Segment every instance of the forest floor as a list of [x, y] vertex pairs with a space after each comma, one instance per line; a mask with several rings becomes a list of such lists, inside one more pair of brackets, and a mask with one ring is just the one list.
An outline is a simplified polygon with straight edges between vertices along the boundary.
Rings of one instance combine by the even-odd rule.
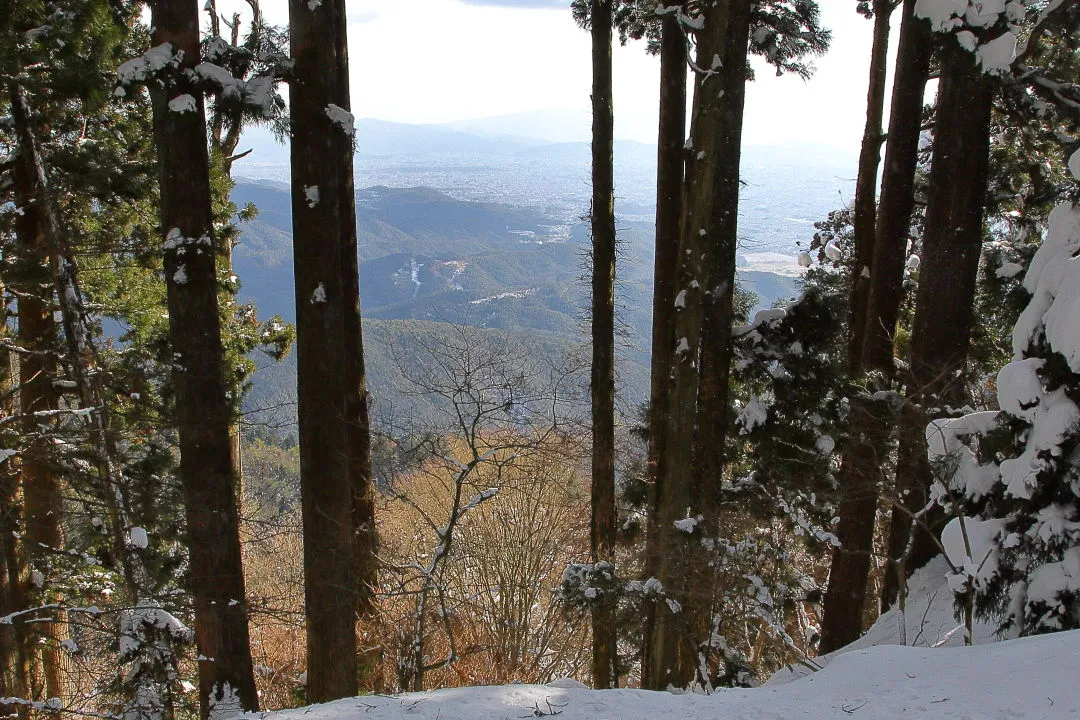
[[1080, 686], [1076, 675], [1080, 653], [1080, 630], [995, 643], [987, 626], [976, 626], [975, 647], [965, 647], [952, 614], [952, 597], [939, 580], [941, 567], [931, 566], [911, 580], [907, 613], [887, 612], [859, 642], [825, 658], [814, 658], [821, 670], [780, 671], [762, 688], [719, 690], [710, 695], [630, 690], [592, 691], [569, 679], [546, 685], [517, 685], [449, 689], [396, 696], [364, 696], [321, 705], [260, 715], [268, 720], [507, 720], [558, 716], [559, 720], [786, 720], [792, 718], [878, 720], [952, 719], [957, 720], [1004, 720], [1008, 718], [1080, 719]]

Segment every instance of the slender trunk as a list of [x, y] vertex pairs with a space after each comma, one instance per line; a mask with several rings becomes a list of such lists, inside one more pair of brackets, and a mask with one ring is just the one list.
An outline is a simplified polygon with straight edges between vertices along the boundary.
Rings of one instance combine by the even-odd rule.
[[[375, 488], [372, 471], [369, 402], [361, 321], [359, 275], [354, 215], [356, 210], [350, 209], [343, 220], [351, 230], [341, 235], [341, 258], [343, 286], [346, 300], [344, 307], [346, 354], [345, 396], [351, 485], [352, 489], [352, 519], [354, 530], [354, 558], [356, 577], [356, 601], [354, 611], [362, 621], [372, 619], [375, 613], [378, 561], [378, 540], [375, 521]], [[358, 679], [366, 684], [377, 670], [377, 648], [361, 654]], [[350, 207], [354, 196], [350, 185]]]
[[[591, 215], [592, 254], [592, 363], [590, 388], [592, 416], [591, 552], [592, 562], [611, 561], [615, 542], [615, 464], [614, 299], [616, 236], [614, 205], [612, 73], [612, 0], [591, 0], [592, 71], [592, 192]], [[602, 602], [592, 612], [593, 646], [592, 669], [594, 687], [598, 689], [618, 687], [617, 642], [614, 613], [610, 603]]]
[[[653, 484], [647, 516], [646, 577], [653, 577], [657, 574], [658, 556], [658, 499], [663, 496], [661, 481], [667, 459], [663, 430], [666, 423], [674, 355], [675, 285], [684, 175], [686, 120], [687, 48], [684, 35], [675, 14], [668, 14], [664, 19], [661, 39], [660, 100], [658, 143], [656, 213], [649, 425], [648, 476]], [[643, 651], [644, 665], [652, 657], [651, 632], [658, 608], [651, 603], [646, 606], [646, 628]]]
[[729, 30], [722, 71], [724, 104], [718, 129], [718, 146], [711, 225], [708, 231], [710, 287], [705, 294], [702, 330], [695, 467], [696, 474], [695, 503], [704, 516], [706, 532], [715, 537], [721, 504], [721, 486], [726, 438], [729, 392], [729, 378], [732, 353], [731, 330], [733, 323], [742, 135], [751, 8], [751, 0], [730, 0]]
[[304, 520], [305, 580], [308, 650], [308, 701], [319, 702], [357, 694], [356, 615], [370, 612], [375, 580], [375, 540], [367, 404], [359, 305], [353, 177], [353, 121], [350, 109], [345, 3], [341, 0], [325, 0], [321, 3], [290, 0], [290, 27], [295, 76], [291, 87], [291, 110], [294, 261], [297, 312], [298, 408], [301, 455], [301, 490]]
[[[12, 467], [12, 463], [9, 459], [0, 468], [0, 564], [0, 616], [9, 615], [26, 607], [20, 569], [22, 565], [15, 541], [20, 528], [19, 522], [20, 510], [16, 497], [18, 476]], [[5, 697], [29, 699], [28, 686], [28, 664], [26, 656], [25, 631], [23, 623], [17, 619], [10, 623], [0, 624], [0, 698]], [[29, 718], [29, 709], [25, 706], [5, 703], [0, 700], [0, 717]]]
[[50, 263], [52, 287], [59, 304], [67, 356], [65, 364], [77, 386], [81, 408], [90, 410], [89, 433], [90, 441], [101, 482], [101, 499], [109, 509], [113, 530], [115, 555], [120, 560], [132, 599], [138, 598], [139, 579], [145, 585], [147, 574], [137, 553], [123, 541], [123, 530], [129, 526], [129, 514], [124, 507], [123, 490], [125, 483], [119, 470], [112, 460], [116, 453], [113, 441], [108, 434], [107, 408], [100, 373], [96, 371], [100, 364], [77, 275], [77, 267], [67, 234], [63, 229], [60, 214], [51, 192], [45, 165], [36, 136], [30, 122], [31, 113], [28, 98], [23, 88], [16, 86], [12, 94], [12, 114], [26, 173], [23, 179], [29, 195], [33, 197]]
[[[903, 297], [903, 277], [914, 199], [914, 190], [925, 88], [929, 73], [932, 44], [931, 30], [927, 22], [914, 16], [915, 0], [904, 1], [891, 103], [888, 138], [878, 215], [862, 360], [866, 370], [879, 372], [887, 379], [895, 375], [894, 350], [895, 330]], [[886, 569], [881, 600], [881, 611], [887, 610], [897, 599], [901, 583], [897, 562], [905, 553], [910, 535], [911, 515], [921, 509], [908, 481], [917, 474], [898, 470], [896, 476], [896, 501], [890, 519]], [[895, 421], [890, 417], [882, 417], [887, 432]]]
[[[19, 355], [19, 388], [20, 412], [24, 417], [23, 432], [27, 445], [22, 456], [21, 472], [24, 522], [23, 548], [36, 599], [26, 598], [31, 603], [49, 603], [54, 577], [52, 558], [62, 543], [61, 523], [62, 503], [61, 485], [51, 466], [53, 419], [39, 420], [33, 413], [57, 410], [57, 399], [53, 384], [57, 377], [56, 350], [56, 327], [52, 312], [52, 286], [49, 269], [43, 204], [33, 192], [33, 170], [29, 150], [21, 147], [15, 168], [15, 200], [21, 211], [15, 222], [21, 291], [18, 302], [18, 345], [28, 351]], [[40, 698], [61, 696], [60, 663], [60, 628], [58, 622], [34, 622], [33, 631], [24, 633], [28, 658], [32, 658], [31, 673], [40, 668], [42, 684], [31, 682], [30, 692]], [[24, 112], [13, 112], [18, 134], [24, 134], [31, 119]], [[16, 87], [11, 87], [11, 103], [20, 104]]]
[[[881, 450], [881, 429], [868, 425], [875, 415], [872, 405], [866, 398], [855, 398], [853, 402], [849, 438], [843, 451], [838, 481], [842, 497], [838, 506], [839, 521], [836, 533], [841, 545], [834, 550], [823, 610], [821, 653], [829, 652], [850, 643], [861, 634], [867, 582], [870, 571], [881, 464], [884, 460]], [[854, 207], [854, 233], [855, 259], [849, 305], [849, 328], [847, 361], [849, 374], [854, 378], [862, 373], [862, 348], [866, 330], [867, 306], [875, 241], [877, 175], [879, 166], [891, 12], [891, 0], [873, 0], [874, 25], [867, 99], [867, 111], [860, 156]]]
[[888, 458], [878, 453], [887, 443], [880, 428], [879, 417], [870, 402], [864, 399], [857, 399], [853, 401], [849, 424], [854, 430], [844, 451], [839, 479], [841, 496], [837, 513], [839, 520], [835, 533], [841, 545], [834, 550], [827, 589], [823, 602], [822, 635], [819, 647], [819, 654], [831, 652], [856, 640], [862, 633], [866, 591], [872, 556], [879, 483], [882, 477], [881, 468]]
[[857, 375], [862, 369], [862, 351], [866, 329], [867, 305], [875, 247], [876, 207], [876, 193], [881, 147], [883, 139], [883, 119], [892, 0], [873, 0], [874, 19], [866, 118], [860, 154], [854, 205], [854, 229], [855, 260], [849, 309], [848, 366], [852, 375]]
[[[20, 576], [21, 563], [18, 554], [16, 539], [20, 533], [21, 509], [17, 500], [18, 472], [13, 458], [0, 463], [0, 616], [7, 616], [25, 607]], [[27, 667], [21, 622], [0, 624], [0, 698], [27, 698]], [[0, 347], [0, 393], [6, 394], [14, 386], [15, 376], [10, 350]], [[0, 700], [0, 717], [12, 717], [29, 718], [27, 706], [9, 704]], [[11, 339], [6, 302], [0, 309], [0, 337]], [[5, 400], [0, 408], [0, 417], [11, 417], [16, 411], [9, 399]], [[0, 298], [7, 300], [6, 289], [0, 286]]]
[[[114, 459], [118, 452], [109, 431], [109, 410], [99, 368], [100, 362], [79, 281], [77, 263], [56, 202], [51, 191], [47, 171], [31, 121], [29, 101], [23, 88], [15, 85], [12, 92], [12, 113], [25, 175], [23, 179], [25, 191], [32, 197], [49, 258], [53, 289], [58, 300], [66, 349], [66, 366], [77, 387], [81, 408], [88, 412], [87, 432], [100, 482], [99, 498], [108, 510], [114, 552], [119, 561], [127, 587], [128, 601], [144, 610], [159, 607], [145, 592], [154, 583], [142, 560], [141, 549], [127, 543], [126, 530], [133, 525], [125, 496], [128, 485]], [[140, 671], [126, 676], [124, 683], [127, 695], [125, 713], [151, 713], [164, 720], [174, 717], [174, 704], [171, 690], [161, 691], [176, 675], [175, 657], [170, 653], [160, 653], [147, 647], [147, 652], [138, 662]], [[167, 643], [173, 641], [168, 628], [158, 628]], [[144, 525], [153, 519], [139, 515]]]
[[657, 575], [668, 597], [684, 609], [678, 613], [659, 606], [652, 621], [643, 672], [643, 686], [652, 688], [687, 687], [698, 673], [698, 645], [707, 632], [708, 618], [693, 610], [706, 604], [699, 599], [712, 593], [711, 584], [692, 574], [707, 571], [707, 564], [700, 562], [700, 546], [689, 534], [679, 531], [673, 524], [690, 513], [692, 517], [700, 511], [692, 503], [695, 470], [692, 466], [699, 375], [698, 370], [705, 289], [710, 287], [708, 254], [712, 241], [707, 235], [711, 224], [715, 177], [724, 109], [723, 77], [713, 63], [724, 56], [728, 25], [728, 2], [715, 2], [703, 9], [703, 28], [698, 33], [697, 71], [691, 128], [692, 141], [686, 169], [677, 261], [672, 382], [660, 441], [667, 449], [662, 475], [657, 475], [656, 518]]
[[[922, 260], [911, 341], [910, 372], [907, 391], [916, 408], [909, 416], [899, 452], [898, 467], [910, 475], [911, 506], [925, 504], [932, 482], [923, 431], [928, 412], [945, 413], [966, 403], [963, 373], [970, 344], [978, 268], [983, 238], [983, 215], [988, 175], [990, 119], [993, 97], [992, 81], [976, 65], [973, 54], [948, 41], [943, 47], [928, 203], [922, 248]], [[916, 528], [905, 571], [909, 574], [929, 561], [938, 551], [927, 529]], [[931, 532], [937, 530], [937, 519], [930, 519]]]
[[932, 46], [931, 31], [928, 22], [914, 16], [915, 0], [904, 0], [890, 110], [889, 126], [873, 257], [862, 358], [864, 368], [893, 376], [895, 331], [903, 296], [903, 279], [912, 212], [915, 204], [915, 180], [926, 83], [929, 75]]
[[[191, 0], [157, 0], [153, 8], [153, 44], [171, 43], [173, 51], [183, 54], [175, 81], [166, 88], [164, 102], [155, 103], [154, 122], [160, 165], [161, 213], [170, 341], [176, 359], [173, 366], [180, 451], [180, 475], [184, 489], [190, 562], [189, 581], [194, 603], [196, 641], [199, 654], [207, 659], [199, 663], [201, 717], [205, 718], [258, 709], [251, 658], [237, 507], [230, 438], [231, 407], [227, 397], [218, 299], [205, 116], [201, 93], [193, 87], [187, 74], [199, 62], [198, 4]], [[180, 112], [172, 106], [193, 106]]]

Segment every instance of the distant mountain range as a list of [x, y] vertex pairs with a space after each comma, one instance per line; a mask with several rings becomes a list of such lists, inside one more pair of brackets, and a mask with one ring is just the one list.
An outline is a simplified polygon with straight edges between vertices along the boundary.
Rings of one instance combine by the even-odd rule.
[[[356, 121], [356, 155], [361, 158], [391, 156], [431, 157], [438, 156], [543, 157], [556, 156], [567, 157], [580, 155], [583, 147], [588, 152], [589, 144], [588, 140], [568, 140], [552, 141], [521, 135], [461, 128], [443, 125], [413, 125], [363, 118]], [[245, 132], [240, 149], [252, 149], [251, 162], [288, 166], [288, 147], [280, 142], [265, 128], [254, 128]], [[655, 146], [628, 140], [617, 140], [618, 154], [631, 153], [634, 161], [655, 162], [656, 152]]]
[[[556, 112], [530, 113], [444, 125], [411, 125], [368, 119], [357, 120], [356, 186], [361, 292], [364, 318], [379, 329], [368, 343], [372, 377], [389, 377], [387, 343], [417, 331], [427, 332], [464, 322], [511, 334], [521, 340], [567, 351], [585, 339], [586, 285], [581, 281], [589, 234], [579, 218], [589, 210], [589, 142], [573, 141], [588, 134], [588, 117]], [[844, 203], [853, 186], [855, 159], [844, 154], [815, 148], [744, 147], [740, 235], [740, 281], [766, 304], [795, 295], [797, 243], [810, 241], [814, 222]], [[233, 194], [238, 203], [252, 202], [261, 210], [257, 219], [245, 224], [234, 258], [244, 297], [256, 301], [262, 315], [294, 316], [288, 153], [266, 130], [247, 132], [239, 148], [254, 150], [235, 167], [241, 177]], [[615, 151], [618, 225], [622, 242], [617, 295], [625, 334], [620, 387], [627, 402], [638, 403], [647, 393], [655, 200], [655, 146], [617, 141]], [[266, 398], [292, 388], [289, 362], [256, 376], [252, 398]]]
[[[566, 350], [586, 338], [587, 287], [581, 279], [588, 242], [587, 228], [583, 223], [563, 224], [560, 218], [502, 204], [461, 201], [429, 188], [391, 188], [376, 186], [357, 192], [358, 251], [362, 307], [365, 318], [382, 325], [381, 337], [390, 343], [397, 333], [442, 324], [466, 323], [505, 332], [533, 343], [542, 341]], [[234, 267], [242, 282], [241, 299], [255, 302], [263, 317], [278, 314], [290, 321], [295, 317], [292, 268], [290, 196], [282, 185], [240, 182], [233, 192], [235, 202], [255, 204], [260, 210], [258, 218], [242, 226], [241, 242], [234, 252]], [[647, 222], [623, 221], [620, 225], [624, 259], [620, 262], [618, 296], [620, 318], [627, 331], [621, 386], [627, 400], [636, 403], [645, 398], [648, 379], [648, 351], [651, 322], [652, 228]], [[763, 305], [795, 294], [794, 278], [747, 270], [739, 272], [743, 286], [760, 294]], [[253, 401], [262, 401], [283, 391], [281, 367], [257, 376]], [[375, 348], [368, 364], [391, 357], [386, 347]], [[389, 369], [373, 367], [377, 375]]]
[[[590, 148], [587, 141], [561, 142], [526, 135], [545, 119], [545, 113], [528, 113], [451, 125], [412, 125], [368, 119], [357, 120], [356, 186], [427, 187], [442, 191], [454, 199], [493, 202], [534, 209], [569, 223], [588, 211]], [[808, 240], [813, 231], [810, 223], [850, 201], [854, 190], [856, 158], [847, 153], [824, 147], [747, 146], [743, 148], [743, 200], [740, 220], [745, 252], [773, 252], [795, 257], [797, 240]], [[616, 192], [621, 216], [651, 222], [655, 203], [655, 146], [629, 141], [615, 142]], [[240, 148], [253, 150], [234, 169], [242, 178], [288, 182], [288, 147], [275, 142], [267, 130], [255, 128], [244, 135]], [[550, 137], [573, 136], [569, 131], [557, 130]], [[553, 126], [570, 122], [554, 114]]]

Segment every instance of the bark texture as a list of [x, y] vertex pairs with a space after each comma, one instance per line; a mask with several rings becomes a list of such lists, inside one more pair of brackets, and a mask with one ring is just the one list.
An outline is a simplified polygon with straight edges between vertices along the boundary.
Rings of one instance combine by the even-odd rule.
[[[675, 286], [683, 188], [686, 124], [687, 49], [684, 36], [675, 14], [668, 14], [663, 21], [660, 54], [661, 59], [654, 272], [649, 427], [648, 476], [652, 483], [647, 521], [646, 578], [656, 576], [658, 564], [658, 501], [664, 495], [662, 482], [667, 460], [664, 428], [666, 421], [673, 369], [674, 346]], [[654, 603], [646, 606], [646, 627], [652, 627], [659, 609]], [[651, 633], [645, 632], [643, 657], [652, 658]]]
[[[0, 464], [0, 616], [7, 616], [25, 607], [20, 568], [22, 563], [18, 555], [16, 540], [21, 531], [21, 508], [18, 498], [18, 473], [15, 463], [10, 460]], [[22, 623], [15, 621], [8, 624], [0, 624], [0, 698], [27, 698], [27, 666]], [[5, 397], [0, 406], [0, 417], [11, 417], [16, 411], [8, 393], [15, 383], [14, 363], [10, 350], [0, 347], [0, 391]], [[7, 703], [0, 700], [0, 717], [29, 717], [29, 710], [26, 706]], [[0, 338], [11, 339], [6, 306], [0, 309]], [[6, 297], [6, 288], [0, 286], [0, 296]]]
[[[822, 633], [820, 652], [829, 652], [849, 643], [861, 634], [867, 582], [870, 570], [882, 454], [880, 428], [869, 426], [875, 414], [867, 398], [855, 398], [852, 403], [851, 430], [843, 452], [838, 480], [842, 495], [838, 508], [839, 521], [836, 532], [841, 545], [834, 550], [828, 584], [823, 604]], [[867, 306], [875, 242], [877, 176], [879, 167], [889, 38], [892, 6], [890, 0], [874, 0], [873, 5], [874, 21], [867, 100], [867, 111], [861, 148], [854, 206], [854, 237], [855, 253], [849, 312], [847, 365], [851, 377], [858, 377], [862, 371], [862, 348], [866, 331]]]
[[853, 375], [861, 371], [862, 351], [866, 329], [867, 300], [871, 283], [871, 271], [875, 249], [875, 231], [877, 214], [876, 191], [882, 141], [885, 91], [887, 76], [887, 57], [891, 24], [892, 0], [873, 0], [874, 21], [867, 100], [866, 120], [861, 146], [854, 204], [854, 229], [855, 261], [849, 312], [848, 366]]
[[[212, 659], [199, 662], [200, 713], [205, 719], [240, 707], [251, 712], [258, 708], [251, 661], [245, 591], [239, 537], [239, 527], [230, 435], [231, 409], [227, 398], [218, 300], [205, 115], [201, 93], [191, 86], [185, 72], [199, 62], [199, 6], [192, 0], [159, 0], [153, 5], [154, 45], [168, 43], [182, 55], [179, 71], [165, 90], [164, 102], [155, 103], [154, 124], [159, 156], [163, 245], [171, 344], [175, 355], [173, 372], [180, 451], [180, 473], [184, 490], [190, 560], [189, 582], [194, 603], [196, 642], [200, 656]], [[185, 93], [194, 99], [195, 111], [177, 112], [167, 104]]]
[[698, 32], [695, 89], [691, 127], [692, 142], [686, 168], [677, 261], [672, 382], [659, 441], [666, 448], [665, 461], [656, 479], [655, 520], [656, 575], [669, 598], [676, 601], [683, 610], [674, 613], [659, 605], [647, 630], [648, 635], [641, 682], [647, 688], [687, 687], [698, 674], [698, 641], [704, 638], [709, 621], [698, 610], [711, 604], [711, 584], [693, 575], [706, 569], [697, 556], [700, 545], [688, 534], [675, 529], [674, 521], [699, 514], [693, 502], [694, 488], [693, 445], [696, 429], [700, 345], [705, 291], [711, 287], [707, 254], [712, 241], [707, 236], [711, 225], [716, 171], [725, 103], [722, 74], [711, 70], [715, 58], [724, 58], [728, 26], [728, 2], [715, 2], [702, 9], [703, 28]]
[[[934, 136], [934, 145], [915, 316], [912, 329], [908, 394], [916, 409], [907, 416], [898, 456], [898, 477], [910, 478], [906, 488], [908, 507], [924, 507], [932, 479], [926, 457], [925, 429], [927, 413], [938, 415], [965, 404], [964, 370], [971, 339], [978, 268], [983, 239], [983, 214], [987, 190], [993, 84], [975, 64], [974, 56], [953, 43], [944, 43]], [[908, 574], [919, 568], [938, 552], [932, 533], [937, 530], [937, 519], [930, 517], [930, 531], [917, 524], [906, 564]], [[908, 544], [898, 537], [894, 541], [897, 547]]]
[[[27, 587], [30, 597], [22, 598], [33, 605], [47, 603], [54, 578], [51, 548], [61, 548], [62, 487], [50, 463], [54, 419], [37, 419], [33, 413], [55, 411], [58, 399], [53, 384], [57, 377], [56, 347], [57, 335], [52, 310], [52, 291], [42, 198], [36, 193], [31, 154], [20, 146], [14, 171], [16, 204], [22, 209], [15, 222], [19, 284], [17, 344], [28, 351], [19, 354], [19, 409], [24, 418], [22, 429], [27, 444], [21, 459], [21, 479], [23, 506], [23, 554], [26, 568], [37, 581]], [[58, 622], [34, 622], [31, 630], [23, 629], [22, 635], [30, 670], [28, 690], [32, 699], [41, 700], [62, 695], [60, 672], [60, 627]], [[10, 99], [18, 135], [25, 135], [30, 118], [17, 88], [12, 86]]]
[[[915, 179], [926, 83], [929, 75], [932, 46], [931, 30], [928, 23], [914, 15], [915, 0], [904, 0], [890, 110], [889, 128], [878, 217], [862, 359], [865, 370], [879, 372], [885, 380], [895, 376], [894, 349], [895, 331], [903, 298], [903, 280], [912, 213], [915, 200]], [[887, 610], [896, 600], [900, 581], [897, 560], [905, 553], [912, 515], [922, 508], [912, 506], [918, 497], [908, 492], [910, 475], [905, 472], [896, 476], [896, 502], [890, 519], [886, 569], [881, 598], [881, 610]], [[895, 420], [883, 417], [879, 421], [891, 428]]]
[[[614, 326], [616, 233], [614, 207], [612, 69], [612, 0], [591, 0], [592, 74], [592, 199], [591, 208], [592, 262], [592, 359], [590, 388], [592, 420], [591, 497], [591, 556], [593, 562], [611, 561], [615, 543], [616, 515], [615, 509]], [[606, 689], [618, 686], [617, 637], [613, 608], [607, 603], [600, 603], [592, 611], [593, 637], [592, 675], [594, 688]]]
[[359, 303], [353, 176], [353, 120], [350, 107], [345, 1], [329, 0], [316, 4], [301, 0], [290, 0], [290, 24], [294, 77], [291, 87], [291, 151], [294, 260], [297, 316], [298, 407], [305, 562], [305, 602], [307, 617], [308, 701], [319, 702], [355, 695], [359, 686], [355, 618], [370, 611], [375, 581], [375, 536], [367, 397]]
[[708, 255], [710, 283], [704, 298], [694, 464], [696, 473], [694, 493], [695, 503], [704, 516], [706, 532], [714, 537], [721, 507], [721, 489], [727, 426], [736, 263], [742, 136], [751, 9], [751, 0], [730, 0], [728, 36], [721, 70], [724, 102], [717, 131], [718, 148], [714, 183], [712, 216], [707, 236], [710, 244]]

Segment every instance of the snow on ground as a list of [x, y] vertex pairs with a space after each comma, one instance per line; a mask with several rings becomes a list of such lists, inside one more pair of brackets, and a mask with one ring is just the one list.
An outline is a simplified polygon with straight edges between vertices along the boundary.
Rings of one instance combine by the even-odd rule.
[[568, 678], [545, 685], [516, 685], [449, 689], [395, 696], [371, 695], [293, 710], [257, 714], [259, 720], [506, 720], [558, 716], [559, 720], [784, 720], [795, 718], [818, 720], [932, 720], [1080, 719], [1080, 687], [1074, 678], [1080, 656], [1080, 630], [995, 643], [992, 625], [975, 623], [975, 647], [964, 647], [946, 577], [950, 568], [941, 556], [910, 578], [906, 613], [894, 608], [880, 617], [864, 637], [832, 655], [813, 659], [821, 670], [800, 666], [780, 672], [761, 688], [721, 690], [711, 695], [624, 690], [593, 691]]
[[[904, 612], [895, 606], [880, 616], [866, 633], [853, 643], [829, 655], [813, 658], [811, 662], [821, 667], [828, 666], [838, 657], [849, 652], [865, 650], [872, 647], [886, 645], [905, 645], [922, 648], [960, 647], [964, 645], [964, 633], [955, 615], [954, 596], [948, 585], [947, 576], [951, 571], [944, 557], [939, 556], [914, 574], [908, 583], [908, 593]], [[790, 682], [814, 673], [814, 669], [799, 664], [775, 673], [766, 685], [774, 686]], [[991, 643], [997, 639], [994, 634], [995, 628], [992, 624], [976, 621], [973, 627], [975, 645]]]
[[294, 710], [258, 715], [273, 720], [492, 720], [557, 716], [562, 720], [717, 720], [787, 720], [792, 718], [878, 720], [916, 719], [999, 720], [1024, 717], [1051, 720], [1080, 717], [1080, 692], [1075, 681], [1076, 660], [1080, 657], [1080, 630], [973, 647], [943, 648], [880, 646], [841, 653], [822, 671], [785, 685], [721, 691], [708, 695], [625, 690], [591, 691], [562, 680], [548, 686], [520, 685], [451, 689], [397, 696], [365, 696]]

